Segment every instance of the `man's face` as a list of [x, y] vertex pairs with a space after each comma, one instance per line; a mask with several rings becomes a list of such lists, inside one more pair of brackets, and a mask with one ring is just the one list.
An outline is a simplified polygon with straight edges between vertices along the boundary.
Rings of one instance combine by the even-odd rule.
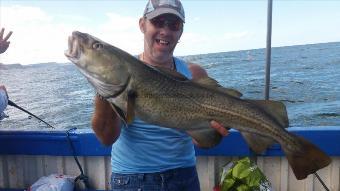
[[164, 14], [150, 20], [143, 18], [140, 23], [141, 30], [144, 34], [144, 52], [153, 58], [160, 62], [165, 61], [172, 59], [173, 52], [180, 38], [183, 31], [183, 23], [177, 16], [170, 14]]

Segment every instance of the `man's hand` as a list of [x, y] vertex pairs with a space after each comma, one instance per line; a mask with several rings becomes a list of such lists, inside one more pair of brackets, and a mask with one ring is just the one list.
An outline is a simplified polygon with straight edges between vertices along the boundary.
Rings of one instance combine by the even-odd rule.
[[[229, 131], [227, 130], [230, 128], [226, 128], [219, 123], [213, 120], [211, 121], [210, 122], [210, 127], [216, 130], [220, 135], [225, 136], [229, 135]], [[201, 146], [193, 137], [192, 139], [193, 142], [196, 146], [201, 147]]]
[[223, 126], [219, 123], [213, 120], [210, 122], [211, 127], [213, 128], [223, 136], [227, 136], [229, 133], [229, 131]]
[[3, 28], [2, 27], [0, 34], [0, 54], [4, 53], [7, 49], [9, 46], [10, 43], [11, 42], [7, 41], [10, 37], [12, 35], [12, 31], [9, 32], [5, 37], [4, 39], [3, 37], [5, 29]]

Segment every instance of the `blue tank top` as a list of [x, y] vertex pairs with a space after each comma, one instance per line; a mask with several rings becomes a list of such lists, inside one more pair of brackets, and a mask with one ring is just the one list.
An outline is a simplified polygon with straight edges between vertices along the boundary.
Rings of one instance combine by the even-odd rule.
[[[120, 135], [116, 142], [112, 145], [111, 160], [112, 172], [126, 174], [159, 172], [175, 168], [194, 166], [196, 161], [194, 148], [191, 137], [184, 132], [178, 130], [162, 127], [155, 125], [149, 124], [137, 118], [127, 127], [122, 126]], [[191, 73], [184, 61], [177, 58], [175, 58], [175, 62], [176, 70], [190, 79], [192, 78]]]

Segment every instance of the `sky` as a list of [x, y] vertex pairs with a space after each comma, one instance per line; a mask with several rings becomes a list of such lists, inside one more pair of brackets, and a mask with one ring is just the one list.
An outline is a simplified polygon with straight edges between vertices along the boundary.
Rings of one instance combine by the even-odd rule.
[[[64, 55], [67, 45], [68, 36], [75, 30], [88, 33], [97, 37], [132, 54], [137, 54], [143, 51], [143, 35], [139, 30], [138, 21], [144, 10], [147, 0], [66, 0], [0, 0], [0, 28], [5, 27], [5, 33], [13, 31], [10, 41], [10, 47], [6, 52], [0, 55], [0, 63], [11, 64], [17, 63], [24, 64], [31, 64], [51, 62], [64, 63], [69, 62]], [[186, 16], [183, 35], [175, 51], [175, 55], [179, 56], [264, 48], [266, 44], [267, 24], [267, 0], [182, 0]], [[340, 0], [273, 0], [272, 46], [274, 47], [332, 42], [340, 42]]]

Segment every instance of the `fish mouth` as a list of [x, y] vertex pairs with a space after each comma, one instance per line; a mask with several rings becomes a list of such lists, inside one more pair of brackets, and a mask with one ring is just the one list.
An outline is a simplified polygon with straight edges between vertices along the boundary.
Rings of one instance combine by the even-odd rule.
[[80, 48], [78, 39], [75, 36], [74, 38], [74, 34], [71, 35], [73, 36], [69, 36], [68, 39], [68, 50], [65, 50], [64, 55], [71, 61], [75, 63], [77, 63], [80, 58], [81, 54], [81, 50]]

